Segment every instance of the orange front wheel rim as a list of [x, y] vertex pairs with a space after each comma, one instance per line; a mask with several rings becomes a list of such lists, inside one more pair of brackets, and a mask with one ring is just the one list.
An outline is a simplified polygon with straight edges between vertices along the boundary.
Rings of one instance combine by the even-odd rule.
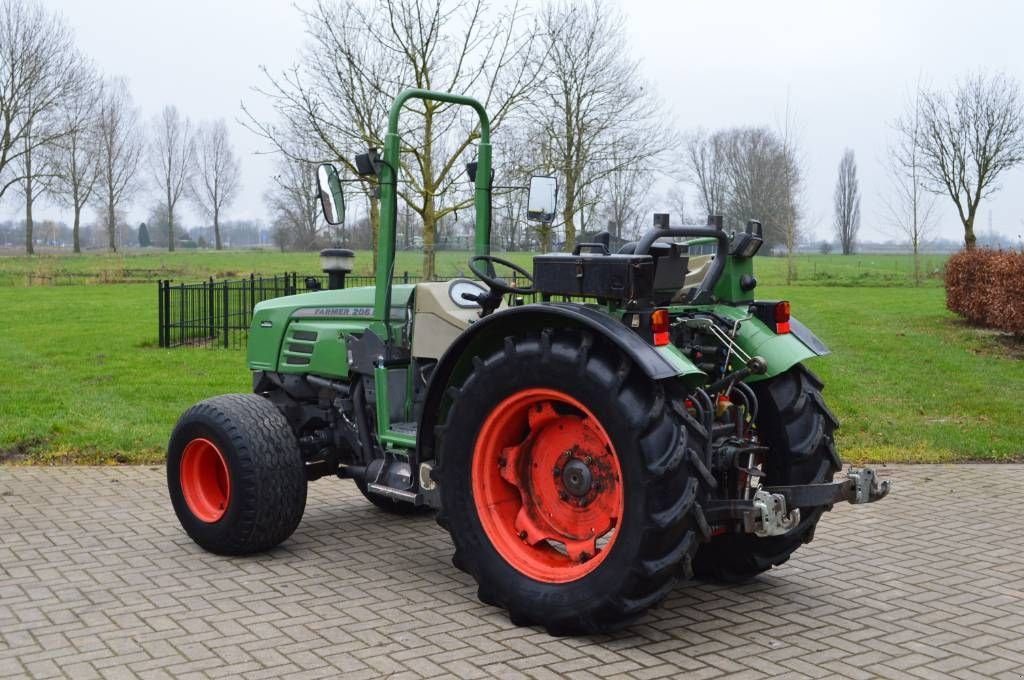
[[609, 556], [622, 520], [624, 501], [621, 467], [611, 440], [592, 412], [576, 399], [563, 392], [546, 388], [523, 389], [502, 401], [485, 419], [477, 438], [473, 456], [471, 486], [477, 513], [492, 545], [511, 567], [540, 582], [559, 583], [574, 581], [594, 571]]
[[222, 519], [230, 501], [231, 493], [230, 474], [225, 456], [213, 442], [204, 438], [197, 438], [190, 441], [183, 450], [180, 466], [180, 484], [186, 504], [193, 515], [203, 522], [212, 523]]

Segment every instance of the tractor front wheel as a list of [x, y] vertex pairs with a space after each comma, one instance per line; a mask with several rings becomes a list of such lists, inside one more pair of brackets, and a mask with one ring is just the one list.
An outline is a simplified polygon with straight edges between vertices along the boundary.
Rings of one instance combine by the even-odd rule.
[[304, 512], [307, 488], [304, 466], [295, 437], [284, 417], [270, 401], [256, 394], [234, 394], [215, 397], [196, 404], [183, 414], [172, 433], [168, 449], [167, 472], [169, 492], [174, 509], [186, 533], [201, 547], [216, 554], [241, 555], [266, 550], [282, 542], [294, 532]]
[[515, 624], [544, 626], [551, 634], [605, 633], [629, 623], [666, 596], [678, 575], [686, 573], [701, 536], [700, 503], [706, 493], [697, 452], [703, 449], [703, 432], [690, 426], [682, 410], [671, 407], [670, 385], [651, 382], [627, 357], [583, 334], [566, 330], [506, 339], [504, 347], [474, 361], [474, 369], [457, 388], [448, 390], [452, 401], [439, 437], [439, 465], [443, 508], [437, 520], [450, 531], [455, 547], [454, 564], [476, 578], [480, 600], [507, 609]]

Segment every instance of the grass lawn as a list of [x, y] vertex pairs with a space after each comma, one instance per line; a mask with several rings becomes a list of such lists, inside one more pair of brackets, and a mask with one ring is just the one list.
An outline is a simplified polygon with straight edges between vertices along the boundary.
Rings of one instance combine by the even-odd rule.
[[[245, 276], [251, 273], [270, 275], [294, 271], [304, 275], [318, 273], [319, 264], [316, 252], [281, 253], [270, 250], [192, 251], [169, 253], [163, 250], [148, 249], [131, 251], [125, 254], [91, 253], [80, 255], [46, 253], [30, 257], [19, 255], [0, 255], [0, 286], [135, 282], [146, 282], [161, 279], [190, 282], [208, 278], [229, 278]], [[797, 278], [792, 284], [802, 286], [907, 286], [912, 283], [913, 261], [908, 255], [802, 255], [797, 258]], [[755, 267], [762, 284], [778, 285], [785, 283], [786, 262], [783, 258], [758, 257]], [[462, 251], [441, 251], [436, 254], [436, 270], [442, 274], [466, 273], [467, 252]], [[920, 259], [924, 286], [941, 286], [945, 255], [925, 255]], [[415, 274], [421, 271], [423, 254], [419, 251], [398, 251], [395, 272]], [[370, 274], [373, 259], [370, 251], [357, 251], [355, 274]], [[499, 255], [529, 267], [532, 253], [502, 253]]]
[[[217, 349], [156, 349], [155, 287], [126, 284], [26, 287], [4, 275], [23, 278], [32, 267], [84, 272], [109, 270], [116, 261], [125, 269], [155, 269], [163, 260], [167, 278], [197, 279], [210, 275], [315, 270], [315, 255], [227, 252], [120, 256], [0, 258], [0, 359], [7, 367], [0, 381], [0, 460], [46, 463], [153, 462], [161, 460], [169, 432], [179, 414], [193, 402], [214, 394], [251, 389], [243, 352]], [[996, 334], [968, 327], [945, 310], [941, 282], [933, 276], [920, 288], [906, 288], [911, 262], [906, 256], [799, 257], [799, 280], [784, 287], [784, 261], [766, 258], [757, 262], [761, 296], [790, 298], [795, 313], [832, 347], [834, 355], [808, 364], [827, 382], [826, 399], [843, 422], [838, 444], [847, 461], [879, 461], [1024, 460], [1024, 412], [1018, 400], [1024, 392], [1024, 345], [1009, 345]], [[405, 252], [412, 272], [418, 254]], [[450, 264], [439, 271], [454, 271], [455, 253]], [[940, 270], [941, 258], [931, 258]]]

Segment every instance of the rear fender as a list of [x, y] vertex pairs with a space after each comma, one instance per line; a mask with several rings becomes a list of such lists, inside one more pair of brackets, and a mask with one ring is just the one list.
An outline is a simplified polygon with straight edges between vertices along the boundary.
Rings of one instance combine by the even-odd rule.
[[450, 402], [447, 389], [471, 371], [473, 358], [492, 352], [503, 345], [505, 337], [521, 335], [526, 331], [547, 328], [581, 328], [604, 338], [620, 349], [653, 381], [679, 377], [697, 383], [705, 381], [707, 376], [674, 346], [653, 347], [614, 317], [598, 310], [567, 303], [535, 303], [496, 312], [473, 324], [457, 338], [440, 359], [431, 377], [424, 401], [425, 406], [418, 426], [417, 442], [420, 461], [434, 458], [435, 425], [442, 421]]
[[794, 317], [790, 318], [790, 333], [777, 334], [763, 322], [755, 317], [744, 321], [740, 326], [736, 339], [737, 344], [751, 356], [761, 356], [767, 363], [767, 373], [748, 377], [745, 382], [754, 382], [775, 377], [797, 364], [811, 358], [830, 354], [828, 347], [803, 324]]

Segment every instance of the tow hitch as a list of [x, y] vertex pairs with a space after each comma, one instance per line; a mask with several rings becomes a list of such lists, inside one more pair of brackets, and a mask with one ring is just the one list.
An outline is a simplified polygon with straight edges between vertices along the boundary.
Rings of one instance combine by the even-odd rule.
[[778, 536], [789, 532], [799, 524], [801, 515], [800, 508], [824, 506], [830, 507], [836, 503], [844, 501], [854, 504], [872, 503], [883, 498], [892, 490], [892, 481], [879, 479], [872, 468], [855, 469], [851, 468], [844, 480], [832, 483], [782, 486], [768, 486], [758, 489], [750, 500], [730, 500], [709, 502], [704, 514], [710, 524], [719, 524], [738, 519], [743, 532], [761, 537]]

